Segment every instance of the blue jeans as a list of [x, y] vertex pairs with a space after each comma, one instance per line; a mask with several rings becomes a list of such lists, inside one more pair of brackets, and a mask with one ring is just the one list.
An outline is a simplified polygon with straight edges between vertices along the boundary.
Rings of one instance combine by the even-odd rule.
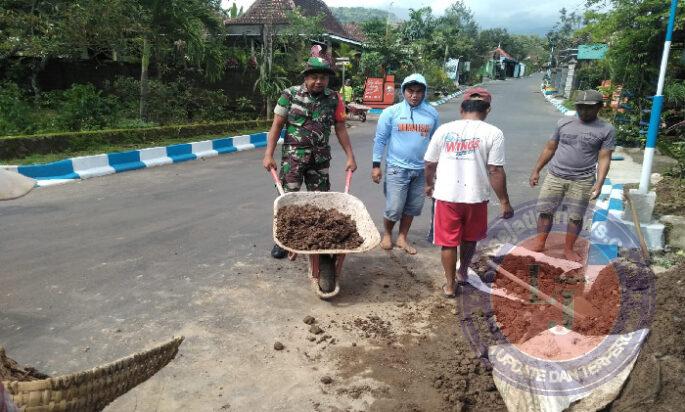
[[425, 200], [424, 189], [425, 181], [423, 169], [414, 170], [388, 165], [385, 172], [384, 191], [386, 199], [386, 203], [384, 215], [385, 219], [395, 222], [399, 221], [403, 215], [414, 216], [420, 216]]

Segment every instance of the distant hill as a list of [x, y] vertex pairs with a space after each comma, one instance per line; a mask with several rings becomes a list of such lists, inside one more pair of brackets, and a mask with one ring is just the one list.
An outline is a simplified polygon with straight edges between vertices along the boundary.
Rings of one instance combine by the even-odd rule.
[[401, 20], [393, 13], [378, 9], [359, 7], [330, 7], [333, 14], [342, 24], [351, 23], [359, 23], [377, 18], [384, 20], [387, 18], [392, 22], [397, 22]]

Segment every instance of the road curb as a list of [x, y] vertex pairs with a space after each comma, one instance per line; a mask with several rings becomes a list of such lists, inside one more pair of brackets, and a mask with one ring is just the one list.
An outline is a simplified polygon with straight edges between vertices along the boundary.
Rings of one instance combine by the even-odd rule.
[[576, 116], [576, 111], [567, 108], [563, 106], [563, 103], [558, 100], [554, 98], [554, 94], [547, 94], [543, 88], [541, 88], [541, 92], [546, 100], [552, 104], [555, 108], [563, 114], [567, 116]]
[[71, 158], [49, 163], [29, 165], [11, 166], [0, 166], [0, 168], [13, 171], [36, 180], [38, 186], [48, 186], [76, 181], [89, 178], [182, 162], [265, 147], [267, 140], [267, 132], [261, 132], [252, 134], [158, 147]]

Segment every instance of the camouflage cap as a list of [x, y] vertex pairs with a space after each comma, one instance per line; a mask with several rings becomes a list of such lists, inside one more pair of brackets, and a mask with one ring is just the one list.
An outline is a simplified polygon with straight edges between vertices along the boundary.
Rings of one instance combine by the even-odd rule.
[[322, 72], [331, 75], [335, 76], [335, 71], [331, 68], [329, 63], [325, 59], [318, 57], [311, 57], [306, 61], [304, 70], [302, 71], [302, 75], [306, 76], [308, 74], [318, 72]]

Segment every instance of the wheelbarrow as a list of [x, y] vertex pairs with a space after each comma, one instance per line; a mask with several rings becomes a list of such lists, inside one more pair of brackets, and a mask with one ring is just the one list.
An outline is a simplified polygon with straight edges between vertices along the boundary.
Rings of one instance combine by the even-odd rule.
[[371, 108], [368, 106], [353, 102], [347, 104], [348, 113], [348, 117], [353, 116], [362, 122], [366, 122], [367, 113]]
[[[275, 169], [271, 169], [271, 174], [280, 194], [274, 202], [273, 237], [276, 244], [289, 252], [289, 259], [294, 260], [297, 255], [308, 255], [308, 274], [312, 288], [319, 298], [325, 300], [336, 296], [340, 290], [340, 281], [343, 263], [347, 254], [367, 252], [377, 246], [380, 242], [380, 235], [372, 219], [361, 200], [349, 194], [352, 171], [347, 172], [344, 193], [338, 192], [293, 192], [285, 193]], [[310, 205], [325, 209], [335, 209], [344, 214], [350, 215], [352, 220], [356, 223], [356, 228], [363, 241], [361, 245], [353, 249], [337, 249], [299, 250], [289, 247], [281, 242], [277, 236], [277, 214], [280, 209], [290, 205]]]

